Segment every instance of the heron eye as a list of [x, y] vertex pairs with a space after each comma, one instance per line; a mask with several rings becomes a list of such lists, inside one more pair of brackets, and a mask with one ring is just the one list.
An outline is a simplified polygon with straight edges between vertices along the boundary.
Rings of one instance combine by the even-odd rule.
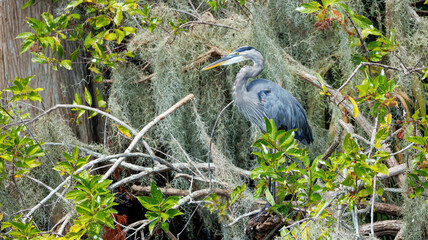
[[239, 55], [238, 51], [237, 53], [236, 51], [235, 55]]

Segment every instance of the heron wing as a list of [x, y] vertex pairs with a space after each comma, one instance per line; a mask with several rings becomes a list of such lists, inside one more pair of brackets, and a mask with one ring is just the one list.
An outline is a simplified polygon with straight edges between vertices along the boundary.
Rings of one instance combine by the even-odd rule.
[[248, 85], [247, 90], [250, 92], [257, 94], [259, 105], [263, 107], [265, 114], [269, 119], [273, 119], [278, 128], [286, 130], [297, 129], [295, 138], [301, 141], [302, 143], [307, 144], [311, 143], [313, 140], [312, 132], [306, 118], [305, 111], [298, 101], [287, 91], [277, 84], [267, 80], [262, 79], [258, 79], [253, 81]]

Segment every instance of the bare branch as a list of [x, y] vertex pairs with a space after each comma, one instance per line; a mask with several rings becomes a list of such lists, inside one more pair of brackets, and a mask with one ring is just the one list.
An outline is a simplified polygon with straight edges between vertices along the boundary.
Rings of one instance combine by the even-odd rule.
[[[124, 153], [130, 153], [137, 143], [144, 135], [147, 131], [157, 123], [162, 120], [168, 115], [175, 111], [177, 109], [193, 99], [194, 99], [194, 94], [190, 94], [178, 102], [166, 111], [158, 116], [148, 124], [136, 135], [131, 143], [125, 151]], [[119, 165], [125, 158], [126, 157], [122, 157], [118, 159], [118, 160], [107, 172], [102, 178], [103, 179], [107, 179], [115, 170]]]
[[196, 24], [202, 24], [209, 25], [213, 26], [226, 28], [231, 29], [237, 31], [239, 31], [239, 29], [236, 29], [236, 28], [221, 24], [211, 23], [212, 22], [198, 21], [190, 21], [180, 25], [179, 29], [180, 28], [181, 29], [185, 28], [190, 27]]
[[226, 227], [230, 227], [238, 222], [242, 219], [258, 213], [263, 210], [263, 208], [261, 209], [255, 210], [251, 212], [244, 214], [234, 219], [232, 222], [225, 226]]

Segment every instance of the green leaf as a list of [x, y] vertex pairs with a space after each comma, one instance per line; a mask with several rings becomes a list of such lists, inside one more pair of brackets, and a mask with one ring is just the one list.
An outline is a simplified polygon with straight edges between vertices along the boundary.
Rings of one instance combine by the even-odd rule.
[[17, 37], [16, 35], [16, 39], [23, 38], [27, 38], [35, 36], [34, 33], [28, 32], [23, 32], [25, 33], [20, 33]]
[[116, 126], [120, 132], [126, 136], [127, 137], [131, 137], [132, 135], [128, 129], [120, 125], [116, 124], [113, 125]]
[[111, 22], [111, 20], [107, 17], [103, 15], [100, 15], [95, 18], [95, 28], [98, 29], [99, 29], [110, 24]]
[[352, 19], [356, 25], [363, 29], [373, 29], [373, 24], [371, 20], [366, 17], [360, 15], [356, 15], [356, 14], [350, 17], [352, 18]]
[[341, 1], [342, 0], [322, 0], [323, 5], [325, 9], [329, 6], [332, 5], [333, 5]]
[[160, 209], [159, 204], [161, 204], [154, 199], [150, 197], [144, 196], [140, 196], [142, 197], [137, 197], [138, 201], [139, 200], [143, 207], [151, 211], [159, 211]]
[[76, 91], [75, 96], [75, 98], [73, 102], [73, 104], [80, 105], [81, 105], [81, 101], [80, 96]]
[[105, 40], [109, 41], [116, 40], [117, 39], [117, 35], [114, 33], [108, 33], [105, 37], [104, 36]]
[[158, 219], [152, 220], [154, 221], [149, 224], [149, 229], [150, 235], [153, 235], [153, 232], [154, 228], [158, 222], [159, 221], [159, 217]]
[[21, 54], [29, 50], [33, 45], [35, 41], [27, 39], [28, 40], [26, 40], [21, 44], [21, 48], [20, 53]]
[[92, 106], [92, 98], [91, 94], [87, 88], [85, 86], [84, 95], [85, 101], [87, 102], [89, 106]]
[[379, 29], [373, 28], [374, 29], [369, 28], [366, 28], [362, 30], [361, 34], [363, 39], [367, 37], [368, 35], [372, 35], [379, 36], [383, 34], [378, 30]]
[[184, 214], [180, 211], [176, 209], [168, 209], [165, 213], [167, 214], [169, 218], [174, 218], [176, 216]]
[[128, 35], [132, 33], [135, 33], [136, 32], [136, 28], [130, 27], [123, 27], [122, 30], [126, 33], [124, 34]]
[[74, 51], [72, 52], [74, 53], [71, 53], [70, 57], [72, 61], [76, 59], [77, 59], [78, 56], [80, 52], [80, 46]]
[[169, 224], [166, 222], [160, 222], [160, 226], [167, 234], [169, 231]]
[[151, 191], [150, 191], [152, 196], [157, 203], [161, 203], [163, 200], [163, 196], [161, 190], [160, 191], [159, 186], [158, 188], [152, 180], [151, 185]]
[[369, 50], [372, 50], [376, 48], [381, 47], [382, 43], [377, 41], [373, 41], [369, 43], [367, 47]]
[[405, 140], [409, 142], [418, 144], [422, 146], [425, 146], [427, 138], [428, 137], [423, 138], [425, 137], [417, 136], [411, 136], [404, 139], [407, 139]]
[[423, 187], [419, 187], [417, 188], [416, 188], [415, 192], [416, 196], [421, 197], [422, 193], [424, 192], [424, 188]]
[[322, 200], [322, 196], [318, 193], [313, 193], [310, 198], [311, 198], [311, 200], [319, 202]]
[[62, 66], [68, 70], [72, 70], [71, 60], [65, 59], [61, 61], [60, 64]]
[[34, 4], [35, 2], [35, 0], [28, 0], [22, 7], [21, 9], [24, 9]]
[[295, 9], [298, 11], [304, 13], [312, 13], [318, 11], [322, 6], [318, 2], [314, 1], [313, 1], [309, 3], [304, 3], [299, 7]]
[[124, 32], [119, 29], [115, 29], [115, 31], [117, 38], [117, 44], [120, 44], [123, 40], [125, 36]]
[[265, 191], [266, 199], [271, 205], [272, 206], [274, 206], [275, 205], [275, 201], [272, 195], [269, 190], [270, 189], [266, 189]]
[[118, 26], [119, 26], [122, 20], [123, 16], [122, 9], [119, 9], [117, 12], [115, 17], [114, 18], [114, 23]]
[[39, 56], [36, 56], [31, 59], [32, 61], [32, 62], [40, 64], [43, 64], [48, 62], [48, 60], [44, 58]]

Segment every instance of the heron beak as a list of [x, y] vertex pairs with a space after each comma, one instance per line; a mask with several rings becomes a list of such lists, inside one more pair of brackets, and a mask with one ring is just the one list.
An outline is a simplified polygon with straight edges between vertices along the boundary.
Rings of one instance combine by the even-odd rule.
[[214, 68], [221, 65], [228, 65], [246, 60], [246, 58], [236, 54], [232, 53], [210, 64], [202, 69], [202, 71]]

